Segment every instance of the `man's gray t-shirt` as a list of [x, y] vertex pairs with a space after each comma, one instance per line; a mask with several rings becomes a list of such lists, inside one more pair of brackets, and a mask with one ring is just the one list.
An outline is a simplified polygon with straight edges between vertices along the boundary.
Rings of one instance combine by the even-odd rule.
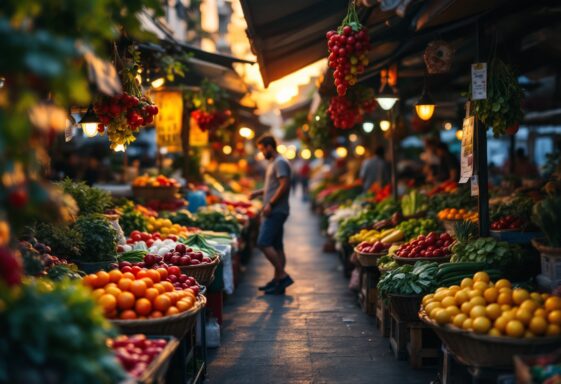
[[[280, 184], [278, 179], [282, 177], [287, 177], [288, 188], [290, 188], [291, 173], [292, 173], [291, 167], [288, 161], [280, 155], [276, 155], [278, 156], [268, 164], [265, 177], [264, 194], [264, 204], [266, 205], [274, 195]], [[282, 197], [279, 198], [272, 207], [272, 213], [280, 213], [289, 214], [289, 190], [287, 190]]]
[[363, 189], [365, 192], [369, 190], [372, 185], [377, 182], [382, 186], [386, 184], [389, 180], [389, 175], [387, 163], [386, 164], [385, 160], [377, 156], [365, 160], [362, 165], [359, 176], [363, 183]]

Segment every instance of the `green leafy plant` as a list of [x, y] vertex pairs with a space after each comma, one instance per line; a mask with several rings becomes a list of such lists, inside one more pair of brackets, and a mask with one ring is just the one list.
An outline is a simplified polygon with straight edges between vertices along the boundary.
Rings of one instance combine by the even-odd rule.
[[451, 262], [481, 262], [493, 267], [506, 271], [520, 264], [522, 260], [522, 249], [517, 244], [510, 244], [504, 241], [499, 241], [493, 238], [488, 237], [486, 238], [479, 238], [473, 241], [461, 242], [456, 243], [452, 248], [453, 254], [451, 258]]
[[99, 262], [113, 260], [116, 254], [116, 249], [118, 240], [117, 233], [108, 221], [102, 215], [89, 215], [80, 217], [75, 224], [74, 227], [81, 235], [83, 239], [83, 244], [82, 251], [76, 260], [87, 262]]
[[91, 292], [78, 281], [64, 280], [56, 283], [40, 279], [25, 282], [17, 290], [0, 287], [0, 300], [3, 306], [0, 316], [0, 325], [3, 335], [0, 339], [0, 382], [17, 384], [50, 383], [85, 383], [90, 384], [120, 382], [127, 377], [112, 352], [106, 345], [106, 338], [116, 334], [91, 296]]
[[412, 295], [423, 295], [432, 292], [436, 287], [435, 280], [435, 276], [438, 271], [438, 264], [434, 262], [419, 261], [412, 265], [402, 265], [390, 271], [383, 275], [378, 284], [379, 293], [383, 298], [387, 298], [389, 294]]
[[541, 230], [545, 235], [549, 246], [558, 248], [561, 247], [561, 196], [550, 196], [537, 203], [533, 207], [532, 220]]
[[472, 221], [466, 220], [462, 220], [454, 223], [454, 231], [456, 239], [461, 242], [465, 242], [476, 238], [478, 234], [478, 225]]
[[79, 258], [84, 245], [82, 233], [74, 228], [66, 225], [56, 225], [44, 223], [39, 223], [35, 226], [34, 233], [37, 240], [50, 246], [54, 254], [55, 254], [59, 257], [70, 260], [74, 260]]
[[111, 195], [108, 193], [100, 189], [91, 187], [84, 182], [74, 181], [69, 178], [66, 178], [58, 184], [63, 188], [64, 192], [72, 196], [78, 205], [80, 215], [99, 214], [104, 212], [107, 208], [111, 206]]
[[[505, 134], [508, 128], [517, 125], [523, 118], [522, 106], [521, 105], [524, 97], [524, 93], [512, 68], [506, 64], [498, 57], [494, 57], [491, 61], [488, 70], [487, 99], [474, 101], [476, 116], [486, 125], [493, 128], [493, 133], [497, 136]], [[471, 97], [471, 88], [470, 90], [470, 99]]]

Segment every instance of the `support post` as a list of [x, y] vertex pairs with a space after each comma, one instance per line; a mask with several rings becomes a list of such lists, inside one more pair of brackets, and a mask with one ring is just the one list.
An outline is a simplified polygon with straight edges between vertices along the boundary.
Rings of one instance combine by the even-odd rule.
[[397, 164], [396, 152], [395, 131], [396, 127], [395, 114], [390, 110], [390, 119], [391, 123], [390, 132], [390, 140], [389, 138], [390, 152], [391, 179], [392, 195], [397, 202], [398, 198], [398, 187], [397, 189], [398, 182], [397, 173], [397, 169], [396, 162]]
[[184, 179], [187, 180], [189, 179], [189, 159], [190, 141], [189, 137], [190, 135], [190, 118], [191, 110], [187, 108], [184, 108], [183, 113], [183, 119], [181, 133], [182, 144], [183, 156], [184, 156], [183, 161], [183, 170], [182, 174]]
[[509, 136], [509, 172], [512, 176], [513, 175], [515, 171], [516, 162], [515, 149], [515, 142], [516, 142], [515, 138], [515, 134]]
[[[476, 149], [475, 154], [477, 159], [478, 193], [479, 234], [481, 238], [489, 236], [490, 223], [489, 214], [489, 200], [488, 177], [487, 150], [487, 127], [476, 117], [475, 121], [476, 143]], [[476, 21], [476, 62], [480, 62], [481, 52], [481, 29], [480, 22]]]

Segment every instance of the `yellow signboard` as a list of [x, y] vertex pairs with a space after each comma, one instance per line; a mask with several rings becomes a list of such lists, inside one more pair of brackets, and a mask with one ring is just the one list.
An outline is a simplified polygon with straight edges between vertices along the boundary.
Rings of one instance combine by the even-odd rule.
[[165, 148], [168, 153], [182, 152], [182, 143], [181, 136], [183, 113], [183, 98], [181, 92], [173, 91], [158, 91], [151, 94], [152, 99], [159, 109], [159, 113], [155, 117], [157, 144], [159, 148]]
[[191, 118], [190, 120], [189, 141], [189, 145], [193, 147], [198, 147], [207, 146], [209, 139], [209, 135], [208, 131], [201, 130], [197, 123], [195, 119]]

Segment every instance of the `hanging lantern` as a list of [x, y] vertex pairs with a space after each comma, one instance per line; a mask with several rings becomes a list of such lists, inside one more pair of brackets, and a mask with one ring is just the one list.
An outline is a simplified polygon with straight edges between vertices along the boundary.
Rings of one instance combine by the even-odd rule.
[[85, 115], [82, 118], [79, 123], [81, 126], [85, 136], [88, 137], [95, 137], [98, 133], [98, 126], [100, 123], [99, 119], [93, 110], [93, 106], [94, 105], [90, 104]]
[[427, 91], [425, 87], [421, 96], [415, 106], [416, 111], [419, 118], [425, 121], [430, 120], [434, 113], [435, 107], [435, 103], [430, 95]]
[[382, 77], [383, 75], [381, 89], [379, 93], [376, 97], [376, 100], [382, 109], [387, 111], [393, 108], [393, 107], [399, 98], [394, 88], [389, 85], [390, 79], [390, 75], [388, 70], [386, 70], [381, 73]]

